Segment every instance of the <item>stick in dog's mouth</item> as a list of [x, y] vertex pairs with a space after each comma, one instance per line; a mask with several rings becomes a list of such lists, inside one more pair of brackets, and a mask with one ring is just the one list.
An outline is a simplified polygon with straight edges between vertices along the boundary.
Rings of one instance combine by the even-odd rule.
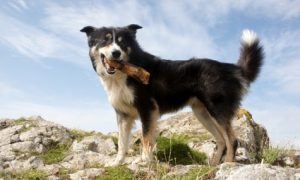
[[116, 72], [116, 68], [113, 67], [109, 65], [106, 61], [108, 61], [108, 59], [103, 55], [105, 54], [101, 54], [100, 57], [101, 57], [101, 61], [107, 72], [107, 73], [112, 75], [113, 74]]

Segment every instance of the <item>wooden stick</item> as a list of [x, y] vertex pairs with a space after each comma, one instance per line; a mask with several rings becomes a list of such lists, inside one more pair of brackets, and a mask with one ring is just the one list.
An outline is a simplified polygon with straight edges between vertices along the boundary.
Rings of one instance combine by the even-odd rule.
[[[124, 73], [133, 78], [141, 82], [146, 85], [149, 84], [150, 73], [144, 69], [140, 67], [134, 65], [127, 62], [122, 61], [110, 60], [106, 60], [105, 58], [105, 63], [109, 64], [112, 67], [119, 70]], [[92, 59], [96, 59], [100, 61], [99, 62], [101, 61], [100, 56], [97, 50], [96, 51], [95, 49], [90, 51], [90, 56]]]
[[150, 73], [144, 69], [140, 67], [134, 65], [124, 61], [108, 60], [106, 60], [104, 61], [112, 67], [121, 71], [129, 76], [134, 78], [137, 80], [138, 80], [144, 84], [149, 84]]

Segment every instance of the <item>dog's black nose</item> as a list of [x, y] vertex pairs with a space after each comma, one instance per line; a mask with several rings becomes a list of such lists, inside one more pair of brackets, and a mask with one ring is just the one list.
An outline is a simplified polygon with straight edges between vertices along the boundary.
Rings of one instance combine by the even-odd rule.
[[121, 53], [119, 50], [114, 50], [112, 53], [112, 57], [116, 59], [118, 59], [120, 57]]

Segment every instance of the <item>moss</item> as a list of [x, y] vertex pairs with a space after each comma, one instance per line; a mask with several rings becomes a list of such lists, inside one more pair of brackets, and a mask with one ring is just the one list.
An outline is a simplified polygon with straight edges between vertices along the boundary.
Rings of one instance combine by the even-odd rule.
[[239, 109], [238, 114], [238, 118], [241, 118], [244, 114], [246, 116], [248, 120], [253, 121], [253, 118], [249, 111], [248, 111], [245, 109]]
[[279, 158], [285, 154], [285, 150], [277, 147], [276, 148], [272, 147], [271, 148], [265, 149], [263, 150], [262, 157], [261, 157], [264, 161], [265, 163], [274, 164], [276, 163]]
[[0, 177], [4, 179], [9, 179], [26, 180], [42, 180], [47, 179], [47, 174], [45, 172], [37, 170], [26, 170], [28, 171], [24, 171], [19, 173], [6, 172], [5, 174], [4, 172], [0, 174]]
[[100, 176], [99, 176], [95, 179], [100, 180], [129, 180], [134, 179], [134, 175], [133, 172], [124, 166], [118, 166], [116, 167], [109, 167], [105, 168], [105, 172]]
[[76, 129], [72, 129], [74, 130], [70, 130], [69, 132], [71, 135], [72, 139], [74, 139], [78, 141], [79, 143], [84, 137], [93, 135], [94, 132], [88, 132]]
[[24, 118], [20, 118], [15, 120], [14, 121], [14, 125], [23, 125], [27, 122], [29, 122]]
[[57, 143], [53, 143], [47, 147], [47, 151], [44, 153], [37, 155], [42, 158], [43, 162], [46, 164], [52, 164], [57, 163], [63, 160], [67, 155], [68, 154], [71, 143], [61, 144]]
[[64, 168], [59, 168], [59, 170], [57, 176], [58, 176], [60, 180], [70, 180], [69, 171], [68, 169]]
[[190, 164], [196, 164], [194, 163], [201, 164], [205, 164], [207, 158], [205, 154], [190, 149], [186, 142], [184, 138], [172, 137], [171, 139], [159, 136], [157, 140], [157, 148], [156, 152], [158, 161], [167, 162], [174, 165], [177, 164], [181, 164], [185, 165]]
[[191, 170], [185, 175], [180, 177], [180, 179], [200, 179], [198, 180], [207, 179], [213, 179], [216, 169], [212, 167], [208, 166], [201, 166], [203, 167], [195, 168]]

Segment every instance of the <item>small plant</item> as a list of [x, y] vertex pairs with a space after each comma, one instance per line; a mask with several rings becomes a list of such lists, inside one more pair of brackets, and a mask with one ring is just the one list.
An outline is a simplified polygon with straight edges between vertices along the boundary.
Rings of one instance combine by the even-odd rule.
[[73, 129], [69, 131], [73, 139], [77, 140], [77, 142], [80, 142], [84, 137], [89, 136], [93, 134], [93, 132], [88, 132], [80, 130], [74, 129]]
[[133, 172], [124, 166], [118, 166], [116, 167], [109, 167], [105, 168], [105, 172], [102, 175], [97, 177], [96, 179], [99, 180], [129, 180], [134, 179], [134, 177]]
[[68, 169], [64, 168], [59, 168], [58, 174], [56, 175], [60, 178], [58, 179], [65, 180], [70, 180], [69, 171]]
[[70, 145], [72, 143], [61, 144], [57, 143], [53, 143], [47, 147], [47, 151], [46, 152], [39, 155], [37, 156], [40, 156], [45, 164], [52, 164], [57, 163], [63, 160], [67, 155], [69, 151]]
[[197, 180], [208, 179], [213, 179], [214, 173], [216, 169], [212, 167], [208, 166], [202, 166], [198, 168], [195, 168], [191, 170], [185, 175], [180, 178], [181, 179], [193, 179]]
[[278, 159], [283, 155], [285, 154], [285, 150], [277, 147], [275, 148], [276, 147], [271, 147], [267, 149], [264, 149], [262, 154], [262, 158], [264, 161], [265, 162], [271, 164], [275, 164]]
[[20, 119], [16, 119], [14, 122], [14, 125], [23, 125], [27, 122], [29, 122], [24, 118], [18, 118]]
[[205, 154], [193, 150], [189, 148], [184, 139], [178, 138], [171, 138], [171, 139], [163, 137], [158, 137], [157, 140], [157, 149], [156, 153], [157, 157], [158, 160], [164, 162], [169, 162], [169, 163], [174, 165], [178, 164], [182, 164], [184, 165], [197, 163], [200, 164], [205, 164], [207, 158]]
[[10, 179], [25, 180], [43, 180], [47, 179], [47, 174], [42, 171], [36, 170], [26, 170], [28, 171], [24, 171], [19, 173], [10, 173], [8, 172], [4, 173], [0, 173], [0, 178], [6, 179]]

